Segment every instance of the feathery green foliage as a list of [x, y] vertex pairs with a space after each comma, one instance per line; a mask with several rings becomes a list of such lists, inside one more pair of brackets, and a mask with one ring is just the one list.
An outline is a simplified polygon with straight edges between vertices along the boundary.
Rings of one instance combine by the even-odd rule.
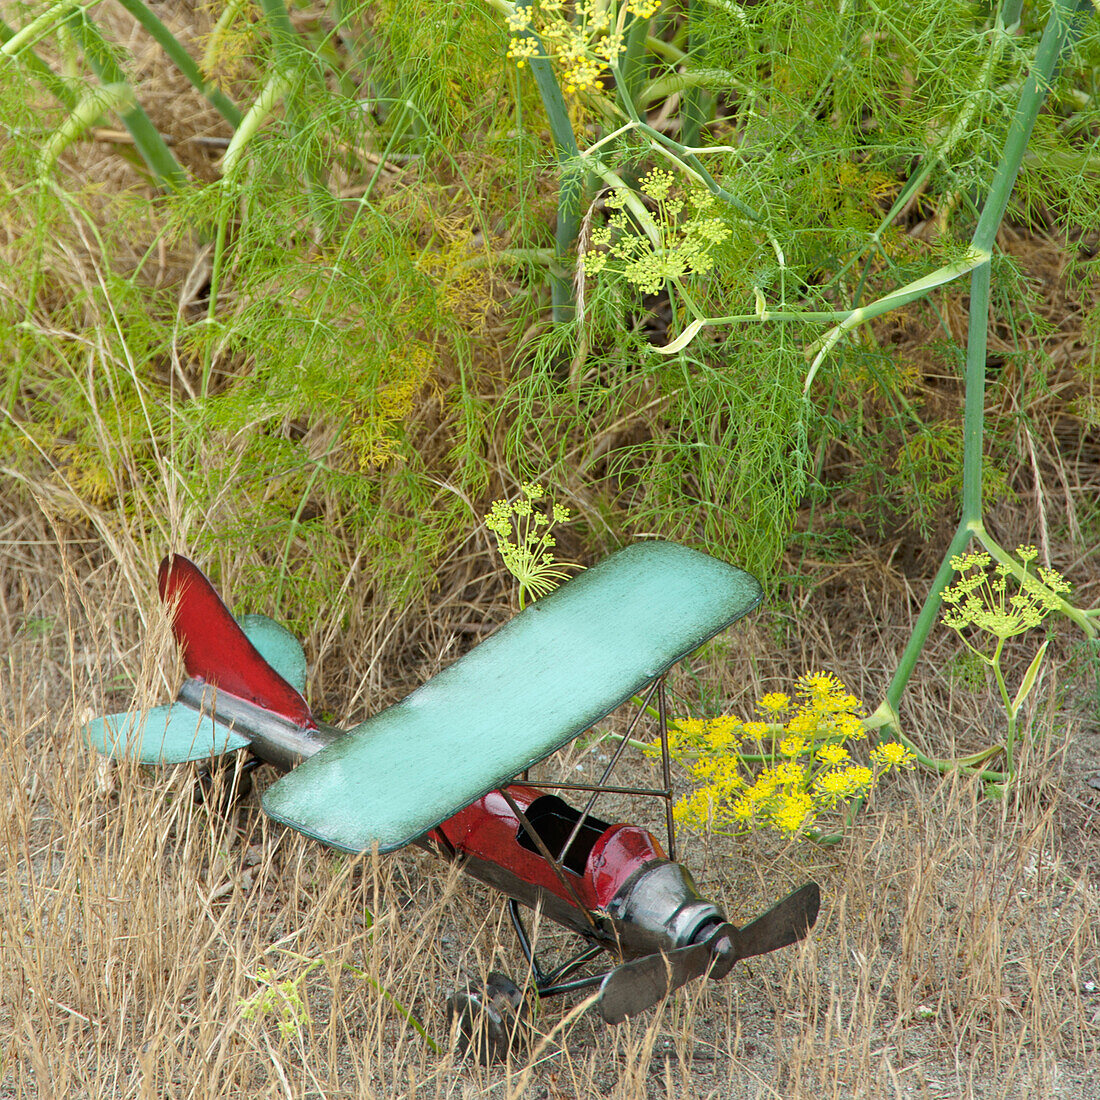
[[[273, 0], [196, 14], [194, 27], [169, 26], [138, 0], [127, 0], [129, 16], [63, 7], [39, 23], [42, 9], [13, 6], [5, 25], [0, 108], [10, 137], [0, 160], [18, 233], [5, 244], [3, 461], [28, 485], [51, 484], [57, 508], [106, 530], [231, 555], [281, 614], [309, 616], [343, 583], [352, 559], [390, 596], [431, 583], [433, 563], [473, 525], [472, 499], [543, 474], [589, 505], [589, 529], [607, 542], [651, 532], [696, 541], [770, 577], [824, 453], [838, 437], [857, 456], [850, 483], [883, 517], [905, 508], [925, 523], [961, 478], [953, 424], [925, 405], [919, 369], [876, 344], [865, 321], [906, 307], [922, 319], [942, 318], [956, 278], [982, 259], [972, 240], [981, 201], [996, 170], [1045, 13], [953, 1], [930, 8], [895, 0], [866, 5], [609, 4], [621, 34], [594, 80], [561, 81], [562, 36], [533, 39], [562, 6], [525, 16], [506, 0], [470, 5], [347, 2], [306, 12]], [[1088, 26], [1063, 70], [1023, 162], [1012, 217], [1052, 217], [1068, 229], [1090, 224], [1100, 203], [1096, 172], [1095, 29]], [[664, 263], [693, 233], [689, 216], [645, 192], [658, 168], [678, 193], [706, 195], [707, 247], [689, 264]], [[612, 264], [586, 277], [577, 257], [633, 235], [652, 253], [653, 278], [638, 286]], [[1008, 324], [1034, 328], [1025, 286], [998, 257], [999, 307]], [[151, 91], [160, 70], [174, 72], [184, 110], [164, 111]], [[108, 135], [111, 109], [151, 123], [130, 145]], [[145, 33], [151, 50], [129, 56], [118, 43]], [[945, 323], [942, 362], [962, 358]], [[549, 287], [558, 324], [542, 323]], [[523, 68], [507, 52], [524, 34]], [[56, 103], [27, 108], [34, 88]]]

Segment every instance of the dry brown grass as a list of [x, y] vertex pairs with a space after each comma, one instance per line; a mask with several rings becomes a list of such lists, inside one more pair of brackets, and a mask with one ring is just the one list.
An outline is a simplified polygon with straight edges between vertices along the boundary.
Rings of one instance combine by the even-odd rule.
[[[1054, 736], [1031, 749], [1017, 796], [1006, 804], [984, 801], [974, 783], [917, 774], [886, 790], [838, 849], [685, 837], [683, 859], [736, 920], [747, 919], [792, 885], [817, 877], [827, 899], [811, 942], [741, 966], [722, 984], [689, 986], [666, 1007], [612, 1030], [575, 1002], [546, 1004], [536, 1019], [534, 1057], [487, 1070], [455, 1061], [444, 1030], [442, 1001], [462, 977], [499, 969], [520, 977], [520, 957], [496, 897], [419, 851], [350, 860], [270, 825], [253, 802], [223, 817], [192, 803], [192, 770], [107, 769], [80, 743], [75, 727], [88, 711], [165, 700], [176, 666], [155, 607], [150, 562], [95, 564], [97, 553], [25, 511], [8, 516], [0, 551], [0, 784], [4, 799], [0, 867], [3, 940], [0, 1046], [3, 1094], [28, 1097], [594, 1097], [783, 1097], [1087, 1097], [1100, 1095], [1094, 1067], [1100, 1036], [1100, 950], [1096, 810], [1081, 779], [1096, 763], [1096, 732], [1081, 722], [1080, 685], [1059, 674], [1072, 652], [1072, 635], [1060, 638], [1035, 721]], [[676, 685], [687, 696], [701, 683], [744, 705], [760, 686], [786, 682], [803, 666], [828, 666], [873, 700], [904, 637], [905, 601], [866, 569], [847, 594], [789, 631], [769, 613], [715, 645]], [[963, 692], [942, 674], [945, 653], [932, 652], [906, 701], [906, 720], [937, 748], [968, 747], [997, 724], [989, 693]], [[310, 959], [322, 961], [303, 978], [300, 1026], [281, 1033], [277, 1014], [245, 1013], [265, 967], [277, 982], [301, 976]], [[141, 600], [117, 578], [144, 573], [151, 583]], [[405, 1021], [401, 1006], [422, 1021], [439, 1054]], [[558, 766], [586, 765], [579, 748]]]

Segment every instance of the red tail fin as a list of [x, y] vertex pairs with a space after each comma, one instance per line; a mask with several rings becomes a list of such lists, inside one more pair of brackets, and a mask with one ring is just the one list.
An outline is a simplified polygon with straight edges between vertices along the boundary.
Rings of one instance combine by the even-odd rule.
[[318, 728], [309, 707], [300, 693], [268, 664], [248, 639], [202, 571], [186, 557], [176, 555], [164, 558], [159, 568], [158, 585], [161, 598], [174, 613], [172, 627], [189, 674], [216, 685], [221, 690], [287, 718], [302, 728]]

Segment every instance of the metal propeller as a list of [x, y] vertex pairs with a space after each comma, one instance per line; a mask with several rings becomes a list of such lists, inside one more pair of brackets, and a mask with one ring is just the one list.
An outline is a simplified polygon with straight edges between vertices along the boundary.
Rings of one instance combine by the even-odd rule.
[[667, 952], [643, 957], [621, 965], [607, 975], [600, 988], [599, 1010], [606, 1023], [615, 1024], [658, 1003], [670, 993], [694, 978], [707, 974], [714, 979], [724, 977], [737, 960], [766, 953], [796, 942], [804, 937], [815, 922], [820, 906], [820, 889], [816, 883], [808, 883], [778, 902], [769, 910], [741, 929], [727, 923], [720, 924], [702, 941]]

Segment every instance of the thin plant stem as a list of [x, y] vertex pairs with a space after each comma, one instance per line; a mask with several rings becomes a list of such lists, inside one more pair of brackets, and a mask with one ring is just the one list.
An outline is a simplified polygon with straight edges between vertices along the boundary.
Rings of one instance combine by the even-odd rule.
[[654, 145], [674, 153], [711, 193], [720, 198], [750, 222], [763, 224], [765, 220], [763, 214], [731, 194], [719, 185], [713, 178], [691, 148], [669, 137], [642, 120], [639, 116], [633, 104], [628, 102], [625, 108], [636, 129], [649, 138]]
[[[568, 255], [579, 233], [584, 199], [584, 189], [581, 177], [568, 169], [580, 156], [576, 139], [559, 83], [538, 35], [528, 29], [523, 34], [538, 43], [539, 54], [527, 61], [545, 110], [561, 174], [560, 179], [555, 232], [555, 261], [549, 273], [553, 322], [559, 323], [571, 320], [575, 311], [573, 283], [568, 267]], [[514, 5], [504, 0], [487, 0], [490, 7], [505, 15], [530, 6], [532, 0], [520, 0]]]
[[[869, 246], [873, 248], [881, 243], [883, 234], [909, 202], [923, 187], [933, 172], [947, 157], [966, 133], [982, 100], [982, 96], [988, 89], [992, 74], [1012, 37], [1006, 28], [1018, 23], [1018, 11], [1015, 19], [1010, 18], [1010, 12], [1004, 11], [999, 16], [992, 30], [993, 38], [992, 46], [983, 64], [977, 87], [967, 98], [954, 122], [941, 143], [923, 158], [920, 170], [907, 181], [888, 211], [868, 240]], [[857, 253], [837, 272], [836, 279], [841, 279], [860, 258]]]
[[[625, 36], [625, 49], [619, 60], [620, 79], [615, 82], [620, 104], [630, 103], [631, 107], [637, 102], [644, 75], [645, 57], [645, 43], [649, 20], [633, 16]], [[623, 7], [619, 12], [626, 12]]]
[[[682, 92], [680, 136], [686, 146], [697, 145], [706, 119], [707, 93], [696, 79], [704, 75], [698, 71], [673, 77], [666, 95], [677, 89]], [[700, 0], [688, 0], [686, 14], [688, 29], [688, 55], [700, 44], [696, 27]], [[642, 96], [639, 105], [644, 107], [650, 94], [657, 90], [651, 86]], [[675, 82], [681, 82], [677, 88]], [[714, 86], [708, 83], [706, 87]]]
[[[367, 982], [380, 994], [390, 1001], [402, 1016], [425, 1041], [434, 1054], [442, 1054], [441, 1048], [432, 1038], [418, 1017], [395, 996], [365, 970], [347, 962], [342, 962], [341, 968], [359, 979]], [[309, 964], [298, 976], [296, 980], [300, 980], [314, 970], [324, 964], [325, 960], [321, 958], [313, 958], [288, 949], [281, 949], [285, 955]]]
[[[216, 322], [217, 304], [222, 281], [229, 218], [233, 199], [224, 192], [219, 197], [219, 209], [214, 244], [207, 309], [207, 324], [213, 326]], [[214, 349], [212, 339], [208, 339], [204, 354], [200, 390], [200, 396], [206, 398], [210, 396], [209, 390], [213, 367]]]
[[13, 58], [26, 69], [35, 80], [68, 109], [75, 108], [79, 100], [79, 95], [64, 78], [58, 75], [44, 62], [37, 55], [30, 44], [19, 45], [16, 40], [25, 28], [18, 32], [0, 19], [0, 54]]
[[[275, 107], [287, 94], [297, 76], [296, 71], [275, 69], [260, 94], [245, 114], [222, 158], [222, 178], [220, 182], [219, 210], [214, 245], [207, 309], [207, 324], [214, 325], [223, 274], [229, 217], [238, 192], [239, 173], [243, 170], [243, 156], [247, 147]], [[201, 389], [202, 396], [208, 396], [213, 360], [213, 341], [207, 343], [204, 356]]]
[[142, 0], [117, 0], [121, 5], [145, 28], [186, 78], [219, 112], [230, 125], [236, 128], [242, 120], [242, 112], [219, 88], [208, 83], [196, 63], [174, 35]]
[[3, 45], [0, 49], [0, 55], [13, 57], [30, 48], [44, 36], [54, 31], [60, 22], [68, 19], [73, 9], [79, 7], [77, 0], [59, 0], [59, 2], [47, 8], [17, 31], [11, 30], [5, 25], [6, 32]]
[[[982, 521], [982, 483], [985, 383], [985, 356], [991, 267], [988, 259], [972, 268], [970, 314], [964, 400], [964, 434], [962, 515], [886, 693], [886, 700], [896, 716], [890, 724], [896, 732], [900, 732], [895, 724], [898, 703], [937, 615], [943, 590], [952, 574], [950, 558], [962, 552], [972, 537], [985, 530]], [[1013, 117], [1002, 156], [972, 240], [973, 249], [989, 254], [1005, 211], [1034, 124], [1059, 61], [1074, 36], [1074, 15], [1090, 6], [1088, 0], [1056, 0], [1033, 64]]]
[[[187, 175], [141, 106], [135, 99], [130, 106], [119, 109], [119, 116], [132, 137], [136, 148], [160, 187], [169, 191], [180, 190], [187, 182]], [[111, 85], [128, 84], [127, 77], [114, 58], [112, 51], [96, 27], [86, 17], [85, 10], [81, 9], [66, 17], [66, 24], [95, 74], [103, 83]]]
[[851, 311], [848, 317], [807, 349], [807, 356], [819, 348], [808, 371], [804, 385], [804, 392], [808, 393], [822, 363], [843, 336], [855, 328], [879, 316], [925, 297], [933, 290], [983, 266], [989, 267], [990, 252], [972, 247], [967, 256], [960, 260], [942, 267], [887, 294], [873, 302]]
[[1005, 744], [1005, 770], [1008, 776], [1014, 776], [1014, 749], [1016, 734], [1017, 718], [1008, 691], [1001, 666], [1001, 657], [1004, 646], [1004, 639], [999, 639], [993, 656], [988, 662], [992, 668], [1007, 716], [1007, 728]]
[[272, 54], [276, 70], [272, 77], [286, 79], [283, 94], [285, 109], [284, 125], [296, 144], [300, 144], [304, 147], [303, 177], [314, 221], [318, 226], [325, 225], [329, 194], [324, 182], [321, 168], [313, 143], [302, 139], [307, 130], [307, 122], [299, 101], [297, 85], [300, 78], [317, 80], [312, 56], [302, 43], [291, 22], [284, 0], [259, 0], [271, 39]]
[[[584, 193], [582, 175], [567, 169], [580, 155], [562, 92], [549, 60], [544, 55], [530, 59], [529, 65], [547, 116], [560, 170], [560, 176], [555, 233], [555, 263], [550, 272], [553, 323], [561, 323], [571, 320], [575, 311], [573, 283], [568, 271], [567, 258], [580, 230]], [[529, 6], [529, 0], [519, 6]]]
[[[689, 115], [689, 103], [696, 98], [702, 98], [703, 93], [718, 86], [730, 87], [749, 95], [750, 89], [743, 83], [722, 70], [700, 69], [663, 76], [646, 85], [640, 92], [635, 101], [639, 108], [644, 108], [678, 92], [682, 94], [684, 101], [681, 126], [681, 140], [688, 148], [699, 144], [699, 127], [689, 127], [687, 121]], [[701, 120], [706, 116], [700, 115]]]
[[40, 183], [44, 183], [54, 168], [58, 159], [67, 147], [81, 137], [96, 121], [109, 111], [115, 111], [121, 114], [132, 108], [135, 102], [133, 91], [129, 84], [123, 82], [114, 84], [101, 84], [92, 88], [74, 107], [49, 138], [43, 143], [38, 157], [37, 172]]

